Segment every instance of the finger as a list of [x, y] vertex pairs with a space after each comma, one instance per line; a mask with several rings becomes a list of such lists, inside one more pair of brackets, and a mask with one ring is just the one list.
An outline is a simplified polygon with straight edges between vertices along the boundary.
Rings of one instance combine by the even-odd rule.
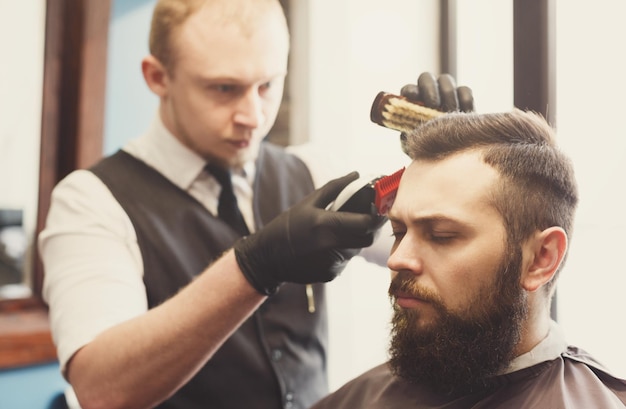
[[423, 72], [418, 78], [418, 90], [419, 96], [421, 100], [427, 107], [435, 109], [439, 109], [441, 102], [438, 86], [437, 80], [433, 74], [428, 72]]
[[347, 249], [359, 249], [370, 246], [373, 244], [375, 237], [375, 233], [366, 233], [368, 234], [350, 236], [350, 237], [345, 236], [340, 239], [341, 244], [337, 244], [336, 248]]
[[318, 240], [319, 245], [318, 250], [329, 250], [359, 249], [370, 246], [374, 243], [375, 237], [375, 233], [364, 233], [366, 234], [354, 235], [349, 236], [344, 234], [340, 236], [328, 236], [322, 240]]
[[374, 233], [375, 234], [377, 234], [380, 229], [388, 220], [387, 216], [383, 216], [375, 215], [375, 217], [373, 217], [372, 223], [370, 226], [370, 231]]
[[315, 251], [346, 248], [357, 248], [370, 245], [374, 237], [374, 232], [370, 231], [371, 220], [371, 216], [357, 213], [345, 212], [337, 212], [328, 211], [316, 213], [314, 221], [308, 225], [308, 230], [305, 234], [293, 235], [292, 242], [293, 247]]
[[321, 208], [327, 207], [331, 202], [335, 200], [338, 195], [346, 186], [359, 177], [359, 172], [354, 171], [342, 177], [334, 179], [328, 182], [323, 186], [315, 191], [311, 196], [311, 200], [314, 206]]
[[441, 111], [446, 112], [453, 112], [459, 110], [459, 102], [457, 97], [456, 84], [454, 79], [451, 75], [447, 74], [441, 74], [438, 80], [440, 97], [441, 99]]
[[406, 84], [401, 88], [400, 95], [403, 96], [409, 100], [419, 102], [420, 98], [418, 88], [416, 84]]
[[344, 247], [358, 238], [364, 236], [373, 235], [374, 231], [372, 230], [374, 223], [372, 220], [375, 216], [360, 213], [346, 212], [328, 212], [319, 216], [318, 225], [325, 226], [325, 229], [330, 235], [332, 243], [327, 243], [333, 246]]
[[461, 86], [457, 88], [457, 93], [459, 104], [460, 110], [464, 112], [474, 112], [474, 101], [473, 94], [471, 88], [465, 86]]

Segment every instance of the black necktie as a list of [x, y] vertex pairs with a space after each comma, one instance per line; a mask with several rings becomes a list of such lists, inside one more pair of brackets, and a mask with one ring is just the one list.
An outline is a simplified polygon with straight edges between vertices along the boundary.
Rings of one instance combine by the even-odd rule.
[[234, 193], [230, 174], [229, 170], [225, 169], [214, 164], [208, 164], [205, 169], [214, 176], [221, 185], [221, 192], [219, 198], [218, 213], [218, 217], [224, 221], [243, 236], [248, 235], [249, 231], [244, 220], [242, 215], [239, 210], [236, 197]]

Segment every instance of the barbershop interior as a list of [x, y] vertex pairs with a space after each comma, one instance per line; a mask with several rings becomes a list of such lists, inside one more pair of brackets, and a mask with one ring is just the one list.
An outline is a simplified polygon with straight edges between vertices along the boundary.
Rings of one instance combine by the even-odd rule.
[[[619, 0], [418, 0], [281, 0], [289, 31], [288, 69], [277, 117], [267, 136], [271, 143], [297, 151], [299, 146], [318, 146], [310, 152], [321, 175], [331, 169], [335, 178], [357, 169], [361, 175], [389, 175], [412, 163], [400, 146], [400, 131], [374, 123], [370, 116], [374, 99], [382, 91], [399, 96], [404, 84], [416, 82], [420, 73], [451, 74], [457, 85], [471, 88], [475, 113], [482, 114], [522, 109], [540, 113], [555, 131], [557, 145], [573, 161], [579, 196], [567, 256], [550, 304], [550, 316], [561, 328], [569, 343], [587, 351], [619, 380], [626, 379], [624, 316], [626, 309], [626, 264], [621, 257], [626, 241], [626, 189], [620, 178], [626, 176], [626, 86], [626, 56], [621, 45], [626, 37], [626, 2]], [[45, 228], [55, 186], [75, 170], [88, 169], [145, 132], [163, 107], [145, 79], [152, 14], [158, 0], [0, 0], [0, 42], [3, 58], [0, 73], [0, 409], [56, 409], [81, 407], [62, 368], [51, 322], [51, 310], [44, 295], [46, 271], [37, 239]], [[324, 284], [327, 310], [326, 387], [330, 394], [368, 370], [388, 361], [393, 303], [389, 294], [390, 268], [385, 260], [375, 264], [365, 259], [366, 249], [352, 258], [339, 276]], [[283, 408], [310, 407], [297, 399], [307, 391], [291, 390], [280, 383]], [[315, 310], [312, 286], [307, 283], [301, 299]], [[386, 223], [378, 234], [392, 240], [397, 233]], [[271, 364], [289, 351], [270, 347]], [[210, 407], [242, 407], [226, 403]], [[160, 407], [153, 403], [129, 407]], [[626, 392], [626, 381], [622, 381], [622, 398]]]

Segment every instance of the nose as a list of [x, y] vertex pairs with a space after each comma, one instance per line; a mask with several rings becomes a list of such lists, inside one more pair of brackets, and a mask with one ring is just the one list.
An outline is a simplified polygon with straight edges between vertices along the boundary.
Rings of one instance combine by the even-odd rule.
[[419, 247], [415, 241], [408, 235], [405, 235], [402, 239], [393, 246], [391, 253], [388, 259], [387, 265], [390, 270], [398, 272], [403, 271], [409, 271], [415, 274], [421, 274], [423, 270], [423, 263], [419, 253]]
[[250, 128], [258, 128], [265, 120], [265, 115], [263, 111], [263, 100], [256, 87], [250, 87], [241, 97], [237, 105], [235, 114], [234, 115], [234, 121], [238, 124]]

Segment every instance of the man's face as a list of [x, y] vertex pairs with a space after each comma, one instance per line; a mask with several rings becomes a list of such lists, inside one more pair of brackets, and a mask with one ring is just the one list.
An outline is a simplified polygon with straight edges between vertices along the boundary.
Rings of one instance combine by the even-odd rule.
[[225, 165], [237, 166], [256, 157], [260, 141], [268, 133], [276, 118], [282, 97], [285, 76], [287, 71], [288, 46], [288, 35], [278, 16], [265, 13], [259, 15], [255, 27], [248, 27], [245, 34], [237, 24], [216, 24], [208, 14], [211, 9], [202, 8], [190, 17], [174, 35], [173, 39], [176, 58], [172, 72], [167, 74], [167, 90], [161, 104], [161, 115], [166, 126], [181, 142], [202, 156]]
[[388, 263], [393, 275], [389, 292], [394, 302], [394, 312], [391, 351], [391, 366], [397, 374], [409, 380], [423, 382], [439, 392], [450, 392], [470, 388], [503, 370], [514, 356], [514, 349], [520, 338], [522, 324], [526, 314], [525, 296], [518, 282], [522, 261], [521, 250], [509, 249], [502, 218], [489, 203], [489, 195], [499, 176], [494, 169], [483, 163], [477, 151], [458, 154], [438, 162], [413, 162], [404, 173], [396, 199], [389, 215], [396, 239]]

